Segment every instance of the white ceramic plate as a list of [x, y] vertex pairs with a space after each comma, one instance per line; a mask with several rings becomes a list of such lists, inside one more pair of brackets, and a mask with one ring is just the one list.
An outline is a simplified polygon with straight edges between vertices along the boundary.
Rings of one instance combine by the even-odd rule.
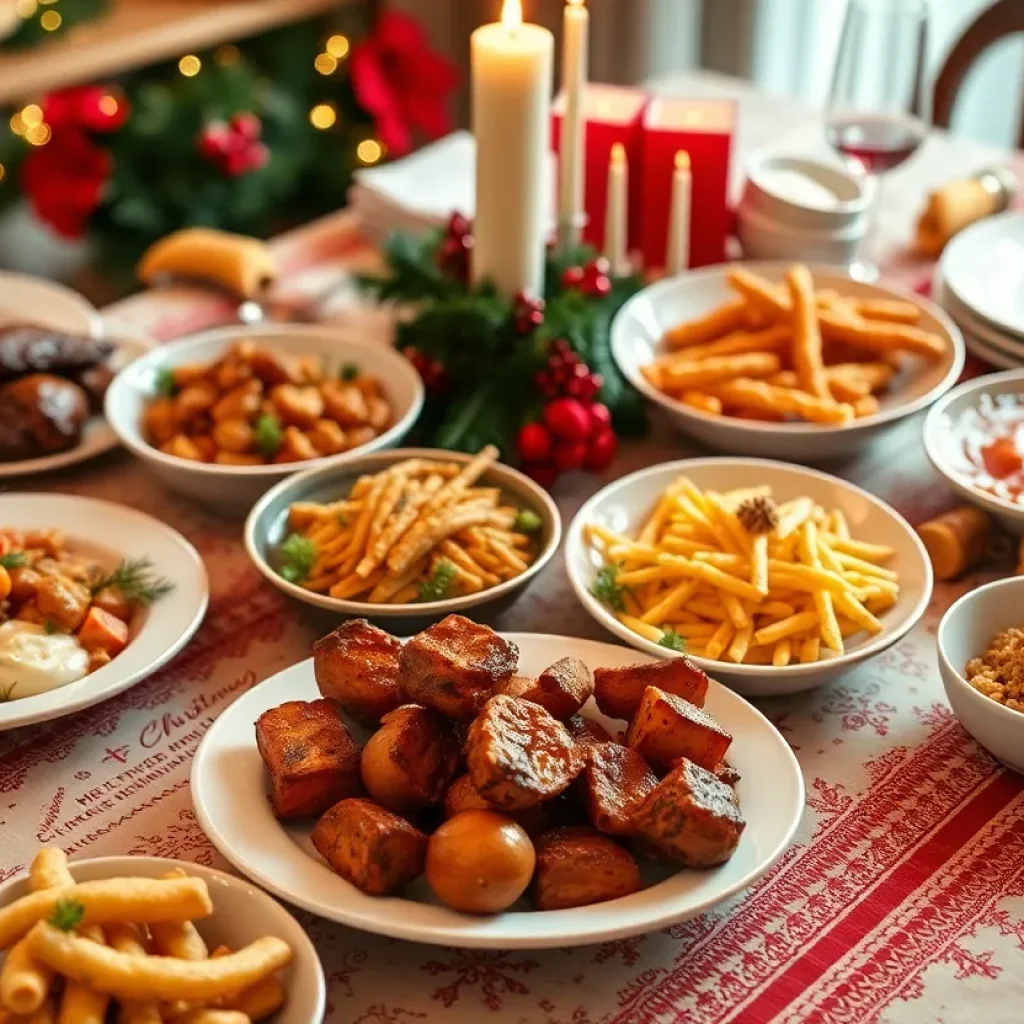
[[749, 665], [692, 657], [707, 673], [746, 695], [762, 697], [804, 691], [833, 679], [895, 644], [915, 625], [927, 607], [932, 592], [933, 574], [926, 552], [914, 529], [890, 506], [845, 480], [803, 467], [764, 460], [723, 457], [692, 459], [658, 465], [629, 475], [600, 490], [578, 512], [566, 533], [565, 558], [569, 579], [582, 605], [602, 626], [645, 653], [666, 659], [680, 656], [639, 636], [620, 622], [591, 592], [596, 572], [603, 562], [599, 553], [584, 541], [583, 528], [588, 523], [598, 523], [633, 537], [651, 513], [669, 484], [684, 474], [700, 488], [721, 491], [764, 484], [770, 485], [778, 502], [806, 495], [825, 508], [839, 508], [846, 516], [853, 537], [892, 546], [896, 556], [886, 565], [900, 574], [900, 596], [895, 606], [881, 616], [885, 630], [873, 638], [862, 632], [847, 640], [845, 653], [839, 655], [824, 649], [819, 662], [785, 666]]
[[46, 693], [0, 703], [0, 731], [62, 717], [108, 699], [156, 671], [184, 647], [200, 625], [208, 604], [208, 583], [205, 567], [196, 549], [172, 528], [134, 509], [104, 501], [77, 496], [39, 493], [0, 493], [0, 526], [27, 529], [54, 528], [64, 532], [71, 547], [92, 556], [112, 570], [123, 559], [150, 558], [154, 573], [174, 583], [174, 589], [150, 607], [139, 611], [131, 625], [129, 645], [111, 662], [82, 679]]
[[103, 321], [98, 311], [80, 294], [59, 283], [30, 275], [11, 272], [0, 272], [0, 324], [31, 323], [68, 333], [98, 337], [103, 333]]
[[[319, 915], [359, 929], [408, 940], [464, 947], [501, 948], [537, 948], [579, 945], [645, 933], [697, 915], [743, 889], [771, 867], [791, 841], [804, 807], [804, 786], [799, 764], [778, 731], [753, 707], [715, 682], [709, 688], [706, 707], [735, 738], [727, 758], [743, 777], [736, 790], [747, 825], [734, 857], [725, 865], [706, 871], [660, 869], [660, 882], [626, 898], [582, 908], [548, 912], [515, 909], [489, 918], [464, 915], [434, 902], [422, 879], [408, 890], [408, 898], [364, 895], [329, 869], [312, 848], [308, 826], [284, 826], [273, 817], [267, 799], [267, 777], [255, 743], [254, 723], [262, 712], [289, 700], [318, 698], [311, 659], [271, 677], [239, 698], [213, 724], [194, 757], [191, 779], [192, 800], [203, 829], [224, 856], [249, 877], [283, 899]], [[627, 648], [560, 636], [508, 633], [503, 636], [519, 645], [520, 671], [534, 675], [564, 656], [577, 656], [593, 667], [628, 665], [644, 659]], [[586, 713], [605, 722], [591, 703]]]
[[[674, 425], [683, 433], [708, 446], [732, 454], [776, 458], [799, 462], [814, 462], [855, 453], [891, 424], [928, 406], [955, 383], [964, 365], [964, 341], [957, 326], [937, 305], [907, 291], [862, 283], [834, 269], [812, 268], [815, 285], [855, 297], [897, 299], [914, 302], [924, 310], [919, 325], [944, 337], [948, 343], [945, 359], [935, 363], [910, 357], [880, 400], [879, 412], [838, 427], [800, 422], [776, 423], [705, 414], [670, 397], [651, 386], [639, 369], [661, 352], [661, 339], [668, 328], [702, 314], [735, 296], [725, 280], [732, 265], [717, 265], [664, 280], [649, 286], [627, 301], [614, 319], [611, 332], [612, 355], [622, 372], [637, 390], [667, 412]], [[781, 281], [789, 264], [780, 262], [754, 263], [740, 265], [775, 282]]]
[[[213, 915], [195, 923], [211, 950], [222, 943], [236, 950], [262, 936], [274, 936], [288, 943], [294, 954], [293, 960], [279, 975], [287, 991], [287, 1002], [271, 1019], [271, 1024], [318, 1024], [322, 1021], [326, 1002], [326, 985], [318, 955], [305, 930], [280, 904], [244, 880], [195, 863], [147, 856], [115, 856], [70, 862], [69, 870], [77, 882], [126, 877], [160, 878], [177, 867], [206, 881], [214, 907]], [[0, 907], [29, 893], [26, 875], [19, 875], [0, 887]]]
[[1024, 340], [1024, 212], [1005, 212], [998, 215], [982, 219], [957, 234], [945, 248], [939, 265], [944, 280], [955, 296], [971, 310], [997, 328]]
[[943, 282], [940, 270], [936, 266], [932, 282], [932, 296], [950, 315], [961, 329], [968, 350], [1002, 368], [1016, 367], [1024, 363], [1024, 339], [1000, 332], [975, 314], [957, 298], [950, 288]]

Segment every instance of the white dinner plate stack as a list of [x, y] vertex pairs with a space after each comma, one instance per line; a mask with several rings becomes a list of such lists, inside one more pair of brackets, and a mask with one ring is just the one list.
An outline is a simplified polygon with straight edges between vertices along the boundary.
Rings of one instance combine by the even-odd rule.
[[933, 279], [933, 299], [945, 309], [961, 328], [968, 350], [992, 365], [1007, 369], [1024, 365], [1024, 212], [1006, 212], [980, 221], [957, 234], [944, 250]]

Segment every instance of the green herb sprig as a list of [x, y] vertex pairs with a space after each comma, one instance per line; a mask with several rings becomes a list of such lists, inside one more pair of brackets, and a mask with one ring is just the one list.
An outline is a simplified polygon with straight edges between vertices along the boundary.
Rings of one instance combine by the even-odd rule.
[[94, 579], [90, 585], [90, 589], [93, 595], [109, 587], [119, 589], [130, 605], [148, 606], [174, 590], [174, 584], [168, 580], [155, 574], [152, 570], [153, 566], [150, 558], [124, 559], [112, 573]]
[[451, 586], [457, 574], [456, 566], [449, 560], [441, 559], [435, 565], [430, 577], [419, 584], [418, 589], [418, 601], [427, 602], [443, 600], [449, 596]]
[[175, 380], [173, 367], [162, 367], [156, 371], [154, 387], [156, 392], [159, 396], [167, 398], [174, 397], [180, 390]]
[[663, 627], [663, 633], [657, 644], [670, 650], [682, 653], [687, 650], [687, 642], [685, 638], [669, 624]]
[[81, 923], [85, 915], [85, 907], [81, 902], [70, 899], [56, 901], [52, 915], [49, 919], [49, 923], [56, 928], [65, 932], [71, 932]]
[[619, 565], [604, 565], [597, 572], [592, 588], [592, 594], [614, 611], [625, 611], [625, 606], [624, 596], [630, 589], [618, 582]]
[[25, 566], [28, 560], [26, 552], [19, 550], [13, 550], [1, 556], [0, 557], [0, 566], [8, 570]]
[[339, 374], [339, 379], [345, 382], [350, 382], [356, 379], [359, 375], [359, 367], [356, 363], [347, 362], [340, 367]]
[[282, 578], [291, 583], [300, 583], [308, 577], [312, 570], [316, 560], [317, 552], [315, 542], [300, 533], [291, 533], [281, 545], [279, 549], [282, 560], [278, 573]]

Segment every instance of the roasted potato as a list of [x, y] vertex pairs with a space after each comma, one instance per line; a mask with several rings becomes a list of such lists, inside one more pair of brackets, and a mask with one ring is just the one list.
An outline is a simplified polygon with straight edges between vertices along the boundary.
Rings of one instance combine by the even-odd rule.
[[412, 638], [402, 647], [398, 683], [412, 701], [433, 707], [452, 718], [467, 719], [476, 715], [494, 691], [514, 674], [518, 661], [518, 648], [487, 626], [478, 624], [462, 616], [452, 614]]
[[[459, 777], [452, 783], [444, 797], [443, 810], [446, 819], [468, 810], [499, 810], [496, 806], [485, 800], [476, 790], [469, 775], [465, 774]], [[515, 821], [531, 836], [553, 827], [556, 821], [552, 816], [553, 801], [518, 810], [502, 812]]]
[[384, 715], [406, 702], [398, 684], [401, 645], [396, 638], [363, 619], [354, 619], [347, 622], [314, 643], [314, 673], [320, 693], [337, 701], [353, 718], [370, 725], [376, 725]]
[[580, 710], [593, 693], [594, 687], [593, 675], [585, 664], [577, 658], [565, 657], [549, 667], [536, 680], [516, 675], [503, 685], [501, 692], [537, 703], [557, 719], [565, 721]]
[[637, 751], [651, 764], [667, 770], [680, 758], [686, 758], [711, 771], [721, 762], [733, 738], [711, 715], [684, 699], [649, 685], [627, 732], [627, 745]]
[[500, 694], [491, 698], [470, 728], [466, 749], [469, 772], [475, 787], [485, 800], [502, 809], [513, 810], [530, 807], [563, 793], [583, 768], [584, 755], [564, 726], [538, 705], [520, 698]]
[[704, 769], [690, 761], [684, 759], [651, 792], [636, 811], [634, 820], [642, 838], [671, 859], [693, 867], [707, 867], [723, 863], [731, 857], [741, 837], [745, 824], [733, 789]]
[[586, 718], [580, 714], [574, 714], [563, 723], [577, 743], [586, 746], [597, 743], [613, 742], [613, 737], [598, 721]]
[[360, 890], [371, 895], [382, 895], [391, 893], [419, 877], [423, 873], [428, 837], [404, 819], [367, 799], [351, 798], [336, 803], [316, 822], [311, 837], [315, 848], [334, 870]]
[[595, 699], [600, 710], [610, 717], [630, 720], [635, 715], [647, 687], [654, 686], [666, 692], [683, 698], [699, 707], [703, 707], [709, 680], [707, 675], [687, 657], [616, 668], [597, 668], [594, 673]]
[[590, 823], [599, 831], [614, 835], [629, 836], [637, 832], [633, 820], [637, 808], [658, 783], [658, 779], [641, 755], [634, 750], [611, 742], [590, 745], [586, 752], [586, 766], [580, 780], [585, 796]]
[[460, 756], [460, 746], [452, 722], [435, 710], [411, 704], [402, 706], [384, 716], [378, 729], [364, 747], [361, 760], [361, 771], [363, 783], [370, 796], [385, 808], [400, 813], [430, 806], [440, 801], [457, 770]]
[[565, 827], [546, 833], [535, 839], [536, 867], [530, 893], [532, 903], [539, 910], [557, 910], [590, 905], [623, 897], [640, 890], [641, 882], [638, 865], [630, 853], [612, 839], [586, 827]]
[[340, 709], [333, 701], [322, 698], [311, 702], [293, 701], [264, 712], [256, 722], [257, 747], [271, 777], [271, 806], [278, 818], [294, 818], [321, 814], [334, 803], [361, 792], [359, 751], [340, 717]]

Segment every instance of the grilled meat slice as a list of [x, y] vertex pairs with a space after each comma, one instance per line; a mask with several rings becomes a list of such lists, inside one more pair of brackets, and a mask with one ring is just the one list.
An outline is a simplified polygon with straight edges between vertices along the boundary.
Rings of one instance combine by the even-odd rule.
[[709, 682], [708, 675], [689, 659], [684, 656], [679, 658], [616, 668], [597, 668], [594, 673], [595, 699], [601, 711], [610, 717], [630, 720], [636, 712], [647, 686], [655, 686], [667, 692], [684, 698], [699, 707], [703, 707]]
[[658, 783], [658, 779], [641, 755], [634, 750], [611, 742], [592, 745], [587, 750], [587, 763], [581, 778], [590, 821], [597, 830], [614, 835], [629, 836], [635, 834], [634, 816], [638, 807]]
[[612, 839], [586, 827], [563, 827], [544, 834], [535, 839], [536, 866], [530, 894], [534, 906], [539, 910], [557, 910], [589, 905], [619, 898], [638, 891], [641, 887], [639, 868], [631, 854]]
[[59, 375], [71, 374], [97, 365], [107, 359], [115, 346], [108, 340], [66, 334], [36, 325], [15, 323], [0, 326], [0, 382], [13, 379], [29, 373], [44, 372]]
[[89, 414], [89, 400], [84, 390], [73, 382], [54, 375], [38, 373], [22, 377], [0, 386], [0, 461], [14, 461], [63, 451], [77, 444]]
[[557, 719], [565, 721], [578, 712], [592, 695], [594, 690], [593, 675], [587, 666], [578, 658], [566, 657], [546, 668], [536, 680], [516, 675], [501, 688], [503, 693], [529, 700], [542, 706]]
[[654, 686], [649, 686], [631, 723], [627, 735], [627, 745], [636, 750], [653, 766], [666, 770], [681, 758], [686, 758], [711, 771], [720, 763], [731, 743], [732, 737], [711, 715], [684, 699], [663, 691]]

